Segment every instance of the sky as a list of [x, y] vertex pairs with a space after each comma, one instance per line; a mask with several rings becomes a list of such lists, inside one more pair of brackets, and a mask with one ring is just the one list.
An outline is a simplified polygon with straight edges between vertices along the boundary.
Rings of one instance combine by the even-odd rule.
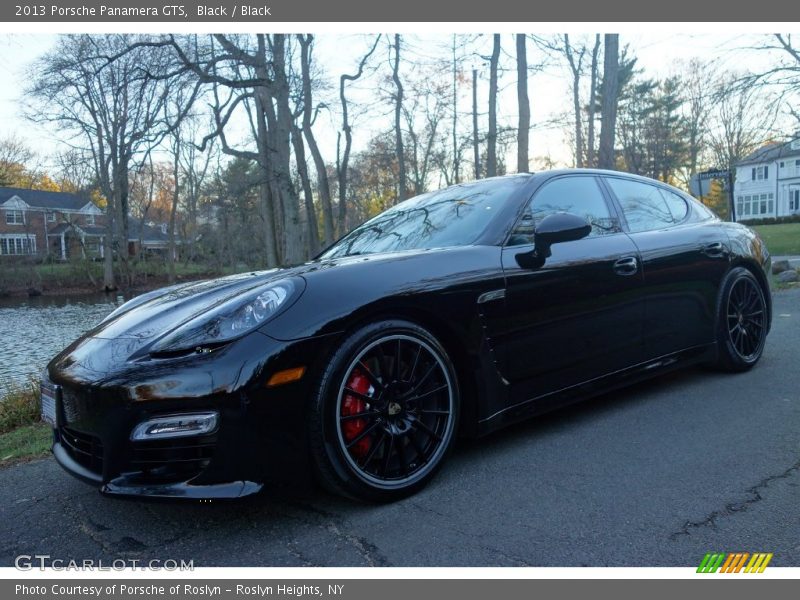
[[[751, 49], [761, 41], [759, 35], [745, 34], [698, 33], [695, 29], [666, 31], [645, 27], [642, 32], [621, 33], [621, 46], [628, 45], [649, 77], [664, 77], [679, 72], [682, 63], [694, 58], [717, 62], [719, 70], [759, 70], [775, 59], [769, 52]], [[39, 155], [45, 165], [49, 164], [48, 158], [64, 147], [57, 131], [44, 125], [34, 124], [24, 118], [26, 72], [33, 61], [53, 46], [57, 35], [29, 33], [16, 34], [0, 33], [0, 138], [15, 136], [27, 142]], [[569, 166], [572, 160], [564, 126], [552, 124], [555, 118], [569, 110], [571, 82], [566, 64], [561, 61], [529, 76], [529, 90], [532, 112], [531, 157], [548, 156], [560, 166]], [[370, 37], [363, 33], [317, 34], [315, 57], [326, 76], [327, 88], [318, 93], [317, 100], [324, 100], [333, 106], [338, 106], [338, 77], [345, 72], [352, 72], [371, 41]], [[391, 126], [390, 116], [375, 118], [375, 114], [388, 114], [390, 107], [375, 102], [376, 78], [355, 86], [347, 93], [354, 103], [372, 107], [354, 126], [354, 151], [358, 150], [372, 135]], [[517, 112], [513, 41], [510, 34], [504, 34], [501, 64], [506, 67], [500, 79], [499, 122], [516, 124]], [[411, 68], [439, 56], [447, 57], [451, 34], [426, 33], [406, 35], [408, 63], [400, 68]], [[325, 160], [335, 161], [338, 112], [323, 113], [315, 129]], [[467, 59], [464, 64], [467, 69], [478, 68], [480, 73], [479, 96], [484, 105], [488, 96], [488, 63], [478, 57]], [[471, 101], [469, 85], [464, 84], [459, 91], [459, 110], [468, 120]], [[382, 44], [373, 58], [384, 72], [388, 72], [389, 48]], [[244, 145], [249, 144], [246, 122], [242, 118], [237, 125], [238, 135], [230, 136]], [[478, 43], [480, 55], [490, 54], [491, 35], [483, 35]], [[541, 52], [529, 43], [529, 65], [541, 61]], [[593, 34], [573, 32], [572, 39], [593, 39]], [[516, 161], [509, 157], [508, 163], [513, 166]], [[450, 73], [442, 73], [441, 77], [450, 78]]]

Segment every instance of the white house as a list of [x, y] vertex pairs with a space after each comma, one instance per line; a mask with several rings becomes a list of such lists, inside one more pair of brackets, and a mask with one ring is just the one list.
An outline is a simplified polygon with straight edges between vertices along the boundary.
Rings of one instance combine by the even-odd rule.
[[736, 165], [736, 177], [734, 187], [734, 195], [736, 199], [736, 220], [749, 220], [800, 215], [800, 135], [788, 142], [772, 143], [761, 147]]

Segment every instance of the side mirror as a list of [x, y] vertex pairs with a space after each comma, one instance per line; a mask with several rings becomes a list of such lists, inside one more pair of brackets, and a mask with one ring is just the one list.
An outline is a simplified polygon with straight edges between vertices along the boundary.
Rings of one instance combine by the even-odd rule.
[[566, 212], [558, 212], [545, 217], [534, 230], [534, 248], [531, 252], [517, 254], [515, 257], [521, 268], [537, 268], [542, 266], [547, 258], [551, 255], [551, 245], [558, 243], [578, 240], [587, 236], [591, 231], [591, 225], [582, 217]]

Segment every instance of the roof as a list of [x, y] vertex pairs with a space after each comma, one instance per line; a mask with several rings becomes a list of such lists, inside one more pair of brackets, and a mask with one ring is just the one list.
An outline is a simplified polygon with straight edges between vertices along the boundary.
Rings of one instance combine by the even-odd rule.
[[19, 188], [7, 187], [0, 187], [0, 204], [15, 196], [17, 196], [30, 206], [33, 207], [47, 209], [57, 209], [79, 211], [92, 201], [78, 195], [65, 192], [57, 192]]
[[63, 233], [72, 228], [72, 225], [69, 223], [60, 223], [53, 227], [48, 230], [48, 235], [59, 235]]
[[800, 156], [800, 142], [800, 138], [786, 142], [776, 142], [767, 144], [756, 150], [735, 165], [742, 166], [750, 164], [754, 164], [770, 162], [786, 157]]
[[157, 242], [162, 243], [166, 243], [170, 240], [168, 234], [164, 233], [161, 228], [145, 224], [140, 230], [140, 222], [134, 219], [129, 219], [128, 226], [128, 233], [129, 241], [139, 241], [140, 237], [142, 242], [148, 242], [152, 243]]

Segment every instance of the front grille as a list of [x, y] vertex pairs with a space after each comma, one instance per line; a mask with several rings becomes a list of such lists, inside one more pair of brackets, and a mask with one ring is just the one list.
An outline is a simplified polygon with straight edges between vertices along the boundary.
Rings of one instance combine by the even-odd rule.
[[171, 439], [131, 442], [131, 457], [129, 463], [131, 469], [143, 472], [152, 476], [169, 478], [175, 476], [185, 477], [197, 474], [207, 466], [213, 455], [217, 442], [216, 434], [196, 437], [184, 437]]
[[59, 434], [61, 444], [74, 461], [95, 473], [101, 474], [103, 470], [103, 446], [99, 438], [90, 434], [83, 433], [67, 427], [61, 427]]

